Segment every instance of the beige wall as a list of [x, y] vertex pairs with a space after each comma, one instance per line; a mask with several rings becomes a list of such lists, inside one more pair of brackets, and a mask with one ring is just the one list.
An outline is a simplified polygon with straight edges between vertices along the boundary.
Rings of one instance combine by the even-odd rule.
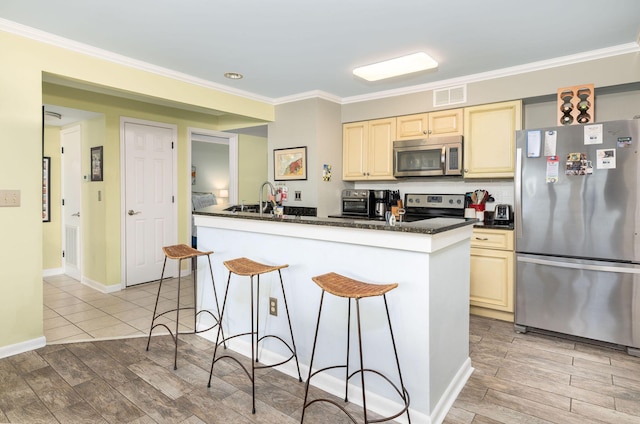
[[[220, 130], [222, 126], [243, 123], [250, 125], [273, 120], [275, 107], [265, 103], [228, 94], [94, 58], [0, 31], [0, 50], [4, 56], [0, 71], [0, 126], [4, 132], [0, 144], [0, 180], [4, 189], [17, 189], [21, 191], [21, 206], [16, 208], [0, 208], [0, 233], [4, 234], [0, 247], [0, 339], [0, 357], [42, 343], [43, 329], [42, 310], [43, 226], [41, 215], [41, 176], [42, 136], [41, 108], [43, 103], [43, 75], [48, 79], [69, 80], [89, 86], [98, 86], [119, 92], [138, 93], [151, 99], [166, 99], [165, 104], [172, 102], [194, 105], [203, 110], [217, 110], [236, 115], [217, 119], [225, 124], [208, 121], [208, 128]], [[104, 275], [104, 284], [115, 284], [120, 281], [119, 168], [107, 166], [104, 171], [104, 203], [98, 207], [104, 209], [103, 248], [101, 261], [91, 262], [91, 275]], [[107, 164], [119, 163], [119, 148], [112, 142], [119, 139], [119, 120], [121, 114], [142, 119], [155, 118], [162, 121], [171, 107], [160, 112], [128, 109], [116, 112], [111, 104], [105, 114], [104, 159]], [[203, 119], [194, 119], [175, 109], [182, 139], [186, 137], [186, 126], [205, 127]], [[183, 141], [179, 147], [181, 181], [179, 187], [183, 196], [186, 189], [186, 146]], [[189, 225], [187, 218], [188, 202], [184, 201], [178, 219], [185, 224], [180, 227], [180, 240], [185, 240]], [[67, 106], [88, 110], [93, 109], [79, 106], [91, 104], [91, 99], [77, 99]], [[89, 187], [88, 201], [91, 209], [93, 199], [97, 198], [97, 184]], [[48, 92], [47, 102], [53, 103], [64, 94]]]
[[[326, 216], [332, 213], [339, 213], [339, 198], [341, 189], [345, 187], [342, 177], [341, 165], [342, 161], [342, 128], [340, 120], [340, 114], [341, 106], [332, 102], [315, 98], [279, 105], [276, 109], [276, 120], [269, 124], [269, 180], [273, 182], [273, 149], [307, 146], [307, 180], [299, 180], [282, 182], [288, 187], [289, 199], [284, 205], [297, 206], [318, 207], [318, 216]], [[330, 164], [334, 166], [332, 179], [329, 183], [322, 180], [322, 169], [324, 164]], [[295, 191], [301, 191], [302, 201], [293, 200]]]
[[57, 127], [50, 127], [45, 127], [44, 142], [44, 156], [51, 157], [50, 171], [51, 169], [50, 182], [50, 222], [46, 222], [42, 223], [43, 231], [43, 269], [58, 269], [62, 266], [61, 207], [61, 172], [60, 129]]

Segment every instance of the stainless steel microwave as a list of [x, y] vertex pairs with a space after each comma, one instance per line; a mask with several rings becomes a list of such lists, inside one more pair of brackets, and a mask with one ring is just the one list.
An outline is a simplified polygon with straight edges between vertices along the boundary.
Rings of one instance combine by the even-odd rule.
[[458, 176], [462, 175], [462, 136], [449, 136], [425, 139], [394, 141], [393, 146], [393, 155], [394, 177], [445, 176]]

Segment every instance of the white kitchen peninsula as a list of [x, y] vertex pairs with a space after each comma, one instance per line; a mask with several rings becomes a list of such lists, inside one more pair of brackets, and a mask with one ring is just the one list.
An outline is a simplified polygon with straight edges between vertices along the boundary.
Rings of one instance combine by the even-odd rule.
[[[382, 222], [308, 217], [262, 217], [254, 213], [231, 213], [210, 208], [194, 212], [195, 223], [198, 227], [198, 249], [215, 251], [211, 257], [218, 295], [222, 303], [228, 273], [222, 262], [239, 256], [270, 264], [290, 264], [282, 271], [299, 358], [305, 381], [307, 376], [321, 291], [310, 278], [333, 271], [358, 280], [374, 283], [397, 282], [400, 286], [387, 295], [403, 376], [411, 401], [410, 410], [413, 423], [440, 423], [472, 371], [469, 356], [469, 302], [470, 240], [473, 222], [439, 218], [391, 227]], [[382, 298], [362, 299], [364, 366], [377, 369], [394, 379], [396, 375]], [[324, 314], [320, 329], [316, 362], [318, 368], [331, 364], [345, 363], [347, 300], [325, 295]], [[260, 329], [284, 336], [288, 333], [283, 301], [276, 274], [261, 277]], [[233, 334], [249, 328], [249, 282], [233, 276], [223, 328]], [[367, 380], [367, 402], [369, 409], [386, 415], [401, 408], [395, 394], [380, 379]], [[315, 385], [340, 397], [344, 396], [343, 369], [333, 374], [312, 380]], [[199, 295], [203, 307], [212, 308], [213, 300], [210, 284], [202, 284], [209, 272], [199, 274]], [[285, 355], [278, 344], [266, 344], [260, 356], [265, 362]], [[249, 341], [235, 340], [231, 348], [249, 356]], [[278, 299], [278, 316], [267, 316], [269, 296]], [[349, 397], [350, 402], [361, 403], [360, 395], [355, 385]], [[294, 376], [295, 365], [290, 362], [279, 369]], [[352, 364], [357, 364], [357, 350], [352, 348]], [[205, 337], [215, 340], [215, 335], [210, 332]], [[200, 269], [206, 266], [206, 261], [201, 261]], [[397, 420], [407, 419], [405, 414]]]

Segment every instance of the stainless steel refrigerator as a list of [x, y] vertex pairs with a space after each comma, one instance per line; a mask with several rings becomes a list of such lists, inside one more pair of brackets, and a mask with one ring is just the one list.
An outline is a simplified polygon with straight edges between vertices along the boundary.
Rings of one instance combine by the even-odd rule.
[[526, 331], [530, 327], [626, 346], [630, 354], [638, 355], [640, 351], [640, 228], [639, 180], [640, 119], [517, 131], [515, 188], [516, 252], [516, 298], [515, 321], [517, 331]]

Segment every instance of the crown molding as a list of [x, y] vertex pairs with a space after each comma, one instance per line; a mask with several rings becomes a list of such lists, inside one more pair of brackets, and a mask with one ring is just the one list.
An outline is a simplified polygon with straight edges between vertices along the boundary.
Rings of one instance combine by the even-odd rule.
[[326, 92], [319, 90], [313, 90], [311, 91], [305, 92], [283, 97], [278, 98], [273, 101], [274, 105], [282, 104], [314, 98], [318, 98], [333, 102], [335, 103], [342, 104], [342, 98]]
[[455, 78], [402, 88], [343, 98], [320, 90], [314, 90], [274, 99], [213, 82], [117, 54], [7, 20], [0, 17], [0, 30], [28, 38], [51, 45], [132, 68], [171, 78], [176, 80], [248, 99], [276, 105], [314, 98], [319, 98], [340, 104], [348, 104], [404, 95], [445, 88], [458, 85], [467, 84], [564, 66], [636, 52], [640, 52], [640, 32], [637, 41], [610, 47], [552, 59]]
[[20, 24], [0, 18], [0, 30], [71, 51], [147, 72], [206, 88], [212, 89], [252, 100], [273, 104], [273, 99], [213, 82], [142, 61], [137, 60], [105, 50], [39, 30]]
[[346, 97], [342, 99], [342, 104], [347, 104], [380, 99], [397, 96], [447, 88], [453, 86], [467, 84], [499, 78], [507, 77], [521, 74], [591, 61], [640, 51], [640, 37], [638, 41], [615, 46], [547, 60], [529, 63], [528, 64], [505, 68], [487, 72], [474, 74], [462, 77], [445, 80], [398, 89], [382, 91], [365, 95]]

